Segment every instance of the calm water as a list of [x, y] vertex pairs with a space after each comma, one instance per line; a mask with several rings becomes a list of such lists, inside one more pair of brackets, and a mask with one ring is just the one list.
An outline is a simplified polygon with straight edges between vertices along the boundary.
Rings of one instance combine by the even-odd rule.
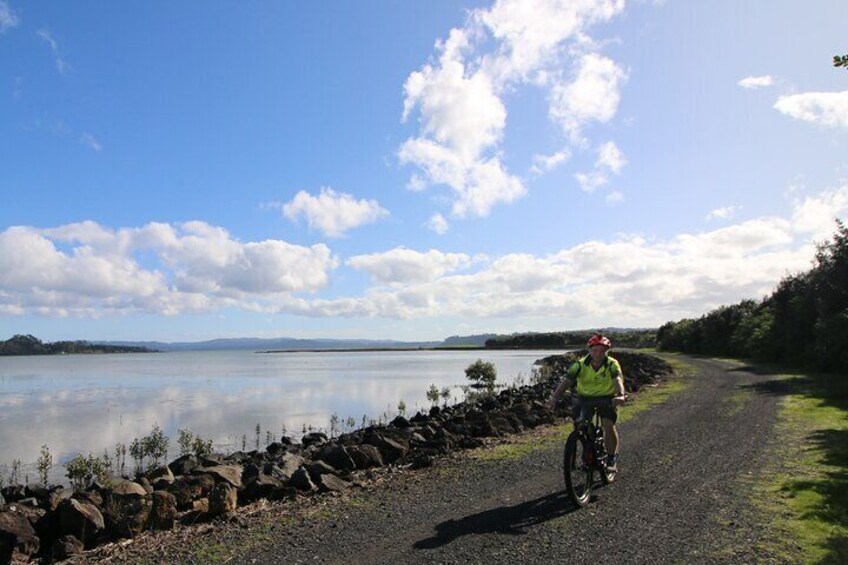
[[425, 396], [430, 384], [454, 389], [454, 400], [461, 400], [465, 368], [478, 357], [496, 364], [499, 382], [510, 384], [521, 374], [527, 380], [534, 361], [552, 353], [548, 351], [447, 351], [287, 353], [265, 354], [239, 351], [152, 353], [148, 354], [0, 357], [0, 469], [6, 477], [12, 460], [21, 460], [32, 481], [38, 474], [32, 469], [42, 444], [48, 445], [54, 458], [56, 481], [65, 473], [58, 465], [77, 454], [113, 452], [115, 444], [146, 435], [156, 423], [169, 435], [172, 455], [177, 454], [177, 429], [188, 428], [205, 438], [211, 438], [218, 450], [240, 449], [243, 435], [247, 435], [249, 447], [255, 444], [257, 422], [261, 428], [261, 446], [265, 444], [266, 430], [279, 437], [283, 426], [298, 438], [304, 425], [327, 429], [333, 413], [343, 420], [353, 416], [359, 428], [364, 415], [375, 420], [386, 414], [394, 418], [400, 399], [406, 403], [408, 415], [430, 405]]

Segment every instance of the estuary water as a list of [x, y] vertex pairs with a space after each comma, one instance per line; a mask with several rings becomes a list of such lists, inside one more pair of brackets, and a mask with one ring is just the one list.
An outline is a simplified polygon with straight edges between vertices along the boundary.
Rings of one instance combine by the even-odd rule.
[[37, 480], [34, 466], [42, 445], [48, 445], [55, 464], [50, 480], [61, 480], [65, 470], [60, 465], [78, 453], [112, 454], [117, 443], [127, 444], [148, 434], [155, 423], [170, 437], [170, 457], [178, 455], [177, 430], [186, 428], [206, 439], [211, 439], [216, 449], [225, 452], [240, 449], [246, 440], [248, 450], [256, 446], [256, 425], [260, 425], [259, 443], [264, 448], [268, 433], [277, 438], [284, 430], [298, 439], [304, 427], [327, 429], [334, 414], [343, 423], [350, 418], [359, 427], [363, 420], [393, 419], [402, 400], [408, 415], [430, 407], [425, 395], [431, 384], [452, 389], [452, 402], [463, 399], [464, 369], [478, 358], [495, 363], [499, 383], [510, 384], [521, 378], [528, 382], [534, 361], [556, 352], [545, 351], [420, 351], [302, 352], [260, 353], [249, 351], [176, 352], [135, 354], [0, 357], [0, 472], [8, 478], [11, 461], [19, 460], [32, 481]]

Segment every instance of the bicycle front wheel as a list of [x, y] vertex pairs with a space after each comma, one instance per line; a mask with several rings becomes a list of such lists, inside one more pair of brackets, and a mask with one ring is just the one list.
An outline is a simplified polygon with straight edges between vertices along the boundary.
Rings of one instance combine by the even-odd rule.
[[589, 501], [593, 481], [592, 477], [593, 471], [590, 459], [591, 455], [591, 449], [586, 438], [576, 432], [572, 432], [565, 443], [563, 468], [566, 490], [571, 500], [579, 507], [585, 506]]

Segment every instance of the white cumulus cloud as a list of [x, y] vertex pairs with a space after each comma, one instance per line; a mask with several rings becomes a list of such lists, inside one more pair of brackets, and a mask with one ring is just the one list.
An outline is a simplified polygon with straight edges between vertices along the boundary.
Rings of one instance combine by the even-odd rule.
[[466, 266], [470, 263], [471, 259], [467, 254], [445, 253], [435, 250], [420, 252], [403, 247], [399, 247], [383, 253], [354, 256], [346, 264], [356, 269], [366, 272], [376, 281], [383, 284], [404, 284], [426, 282], [442, 277], [446, 273], [455, 271]]
[[800, 94], [781, 96], [775, 104], [773, 108], [786, 115], [795, 119], [829, 127], [848, 127], [848, 90], [839, 92], [809, 92]]
[[[35, 313], [52, 316], [97, 316], [135, 312], [171, 315], [186, 312], [211, 310], [227, 306], [255, 309], [285, 301], [289, 292], [315, 291], [329, 285], [329, 273], [339, 262], [325, 245], [299, 246], [278, 240], [242, 243], [234, 239], [223, 229], [198, 221], [175, 225], [154, 223], [138, 228], [110, 229], [91, 221], [45, 229], [22, 226], [10, 227], [0, 233], [0, 309], [6, 312]], [[142, 266], [140, 255], [155, 265]]]
[[283, 206], [283, 214], [292, 221], [296, 221], [301, 215], [305, 218], [310, 228], [318, 229], [328, 237], [341, 237], [349, 230], [367, 224], [375, 222], [390, 214], [376, 200], [356, 199], [351, 194], [339, 193], [330, 188], [322, 188], [318, 196], [314, 196], [305, 191], [301, 191], [288, 203]]
[[[495, 205], [510, 203], [526, 194], [525, 182], [507, 168], [500, 150], [504, 138], [508, 114], [504, 94], [526, 85], [549, 88], [550, 116], [575, 136], [589, 121], [608, 121], [616, 112], [624, 72], [608, 58], [592, 53], [581, 55], [575, 81], [562, 84], [543, 77], [558, 77], [571, 56], [566, 47], [569, 42], [584, 44], [588, 27], [610, 19], [623, 11], [624, 0], [498, 0], [491, 7], [472, 10], [463, 27], [450, 30], [447, 40], [436, 42], [436, 58], [410, 74], [405, 82], [403, 120], [418, 116], [419, 133], [403, 142], [398, 151], [399, 162], [417, 167], [407, 187], [421, 191], [429, 185], [444, 185], [450, 189], [452, 215], [458, 217], [487, 216]], [[537, 176], [568, 160], [570, 152], [563, 150], [551, 156], [535, 156], [530, 171]]]
[[591, 122], [608, 122], [615, 116], [620, 100], [620, 89], [627, 77], [625, 71], [609, 58], [595, 53], [590, 53], [581, 57], [578, 63], [576, 75], [572, 81], [557, 83], [551, 91], [550, 115], [575, 140], [581, 139], [583, 128]]

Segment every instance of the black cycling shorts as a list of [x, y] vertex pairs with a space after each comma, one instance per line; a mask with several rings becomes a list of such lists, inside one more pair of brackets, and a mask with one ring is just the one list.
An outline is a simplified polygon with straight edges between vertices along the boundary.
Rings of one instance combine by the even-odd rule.
[[583, 397], [575, 395], [573, 399], [572, 412], [572, 416], [575, 422], [579, 422], [588, 419], [592, 418], [592, 408], [596, 407], [602, 419], [611, 420], [614, 425], [617, 420], [617, 407], [613, 406], [611, 401], [614, 396], [590, 397]]

